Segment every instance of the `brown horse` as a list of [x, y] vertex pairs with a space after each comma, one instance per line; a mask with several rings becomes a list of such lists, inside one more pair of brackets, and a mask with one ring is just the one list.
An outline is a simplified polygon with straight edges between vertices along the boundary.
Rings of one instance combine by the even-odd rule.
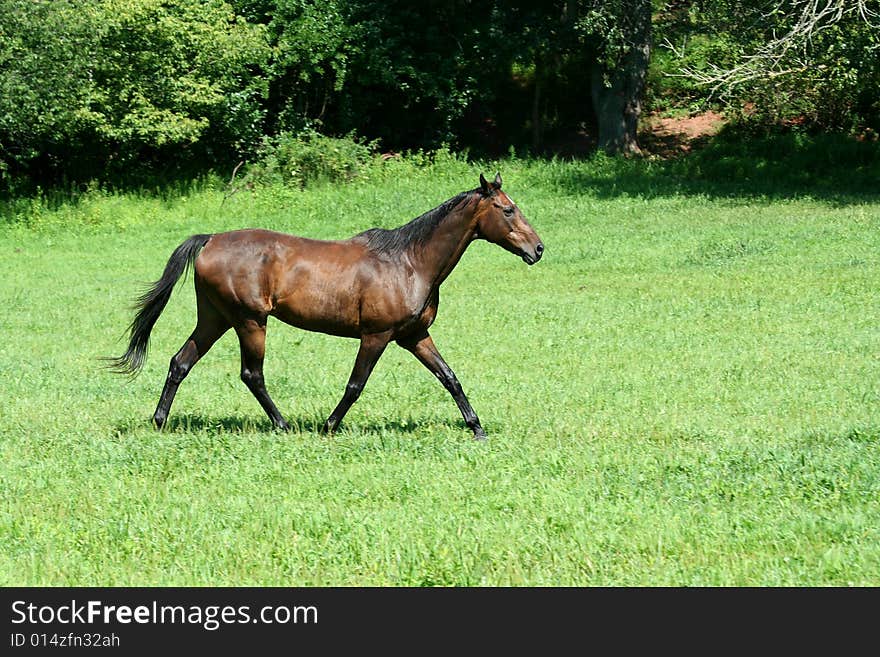
[[135, 376], [143, 365], [152, 328], [167, 303], [177, 281], [193, 262], [198, 320], [193, 332], [173, 358], [153, 420], [157, 429], [164, 425], [177, 389], [192, 367], [230, 327], [238, 334], [241, 354], [241, 377], [277, 428], [290, 428], [265, 389], [263, 373], [266, 328], [269, 315], [301, 329], [360, 339], [360, 347], [344, 395], [323, 426], [324, 433], [333, 431], [359, 396], [378, 359], [391, 340], [413, 353], [449, 390], [476, 440], [486, 435], [458, 380], [439, 353], [428, 332], [437, 314], [440, 287], [472, 241], [481, 238], [502, 246], [531, 265], [540, 260], [545, 246], [510, 198], [502, 191], [500, 174], [490, 184], [480, 174], [480, 187], [456, 196], [405, 225], [392, 230], [373, 228], [346, 240], [322, 241], [256, 229], [190, 237], [173, 252], [160, 279], [138, 299], [127, 351], [111, 361], [113, 370]]

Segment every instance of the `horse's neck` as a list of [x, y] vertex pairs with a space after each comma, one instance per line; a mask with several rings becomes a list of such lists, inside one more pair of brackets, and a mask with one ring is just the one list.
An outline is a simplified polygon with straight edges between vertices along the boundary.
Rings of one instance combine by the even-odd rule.
[[433, 282], [432, 288], [438, 287], [449, 275], [458, 263], [464, 252], [475, 236], [476, 227], [475, 206], [468, 202], [462, 208], [454, 210], [440, 222], [430, 239], [411, 254], [411, 259], [417, 262], [422, 273]]

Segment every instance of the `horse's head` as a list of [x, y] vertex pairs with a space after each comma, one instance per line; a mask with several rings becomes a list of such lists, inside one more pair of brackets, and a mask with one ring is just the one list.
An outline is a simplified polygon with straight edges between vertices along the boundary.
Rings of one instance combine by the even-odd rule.
[[496, 174], [495, 180], [489, 184], [481, 173], [479, 191], [482, 195], [475, 213], [477, 217], [477, 236], [499, 245], [522, 258], [527, 264], [532, 265], [540, 259], [544, 251], [543, 243], [511, 198], [501, 190], [502, 181], [500, 174]]

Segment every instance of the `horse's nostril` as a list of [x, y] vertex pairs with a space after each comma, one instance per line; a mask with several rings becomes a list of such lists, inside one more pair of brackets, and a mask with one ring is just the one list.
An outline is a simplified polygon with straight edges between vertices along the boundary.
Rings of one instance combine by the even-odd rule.
[[544, 246], [542, 243], [538, 243], [535, 248], [535, 251], [538, 256], [542, 255], [544, 251]]

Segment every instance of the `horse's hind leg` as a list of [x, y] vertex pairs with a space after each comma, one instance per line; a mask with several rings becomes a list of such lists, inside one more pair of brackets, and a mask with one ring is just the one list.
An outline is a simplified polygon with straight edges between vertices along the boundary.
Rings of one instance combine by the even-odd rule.
[[265, 349], [266, 319], [259, 321], [250, 319], [235, 328], [239, 338], [241, 353], [241, 379], [257, 399], [264, 410], [277, 428], [288, 430], [289, 425], [280, 413], [266, 390], [263, 373], [263, 364]]
[[193, 332], [178, 352], [172, 357], [166, 381], [157, 407], [153, 417], [153, 423], [158, 428], [163, 428], [179, 385], [199, 359], [204, 356], [213, 345], [226, 331], [231, 325], [206, 301], [198, 299], [198, 316], [197, 325]]

